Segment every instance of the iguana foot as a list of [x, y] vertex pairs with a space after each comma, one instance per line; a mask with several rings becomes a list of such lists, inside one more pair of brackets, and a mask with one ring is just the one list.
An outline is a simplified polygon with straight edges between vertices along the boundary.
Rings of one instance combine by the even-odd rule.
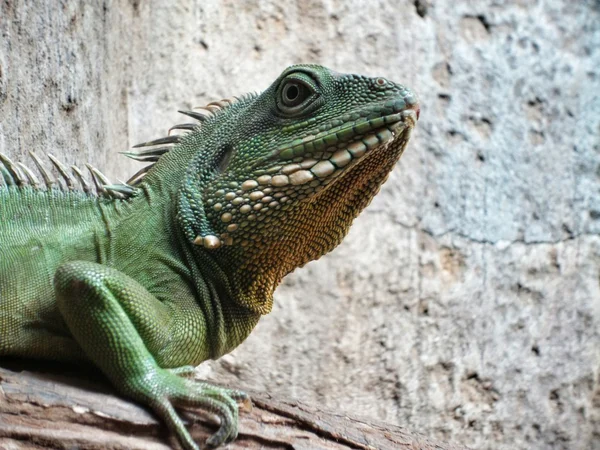
[[190, 435], [176, 409], [181, 409], [191, 412], [194, 416], [199, 408], [203, 413], [215, 416], [219, 419], [220, 424], [217, 432], [207, 439], [206, 445], [211, 448], [215, 448], [236, 438], [238, 433], [238, 400], [245, 405], [251, 404], [249, 397], [244, 392], [225, 388], [181, 377], [180, 375], [190, 375], [188, 370], [180, 370], [159, 369], [152, 377], [145, 376], [146, 389], [139, 383], [134, 382], [136, 392], [130, 394], [151, 407], [158, 416], [163, 419], [169, 428], [177, 437], [183, 447], [187, 450], [198, 450], [199, 448]]
[[[239, 390], [226, 388], [220, 388], [222, 392], [238, 402], [242, 403], [244, 410], [248, 411], [252, 411], [252, 403], [249, 396], [244, 392]], [[196, 368], [190, 365], [173, 368], [165, 369], [169, 372], [180, 377], [193, 379], [196, 373]], [[208, 388], [216, 388], [219, 387], [206, 382], [198, 381], [196, 385]]]

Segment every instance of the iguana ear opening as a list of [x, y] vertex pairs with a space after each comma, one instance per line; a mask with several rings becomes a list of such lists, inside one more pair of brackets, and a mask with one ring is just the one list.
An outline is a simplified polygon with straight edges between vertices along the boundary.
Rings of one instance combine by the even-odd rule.
[[199, 187], [199, 183], [207, 177], [211, 177], [215, 168], [200, 161], [197, 154], [187, 169], [178, 194], [177, 205], [177, 210], [178, 220], [189, 242], [210, 249], [218, 249], [223, 243], [216, 232], [211, 225], [206, 215], [202, 189]]
[[[190, 211], [196, 220], [196, 226], [192, 226], [188, 233], [188, 238], [190, 238], [195, 245], [203, 247], [210, 250], [218, 249], [223, 245], [232, 245], [233, 239], [226, 234], [219, 237], [216, 232], [212, 229], [204, 211], [204, 204], [203, 200], [199, 195], [196, 202], [196, 196], [192, 195], [193, 201], [189, 203], [189, 189], [187, 193], [188, 200], [187, 205], [180, 200], [180, 212], [186, 210], [186, 206], [189, 211], [193, 205], [194, 211]], [[212, 165], [212, 169], [214, 173], [222, 173], [226, 171], [235, 149], [230, 145], [226, 145], [217, 153]], [[210, 173], [205, 173], [204, 176], [210, 176]], [[184, 186], [184, 193], [187, 191]]]
[[203, 202], [200, 194], [193, 189], [190, 189], [185, 182], [179, 194], [177, 211], [178, 219], [188, 240], [196, 245], [203, 246], [208, 249], [215, 249], [220, 247], [222, 243], [210, 225], [205, 214]]
[[206, 205], [204, 195], [204, 190], [201, 185], [211, 179], [227, 171], [228, 166], [235, 151], [233, 146], [226, 144], [213, 154], [211, 158], [206, 158], [206, 154], [199, 152], [191, 163], [187, 170], [179, 193], [178, 204], [178, 215], [188, 240], [194, 244], [213, 251], [225, 245], [232, 245], [233, 239], [226, 233], [221, 233], [213, 227], [205, 211]]

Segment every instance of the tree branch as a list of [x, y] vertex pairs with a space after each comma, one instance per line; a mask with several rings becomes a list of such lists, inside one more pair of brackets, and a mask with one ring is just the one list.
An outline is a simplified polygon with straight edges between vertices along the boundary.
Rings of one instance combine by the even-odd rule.
[[[21, 449], [64, 449], [68, 448], [126, 450], [165, 450], [171, 447], [178, 448], [176, 442], [148, 411], [116, 395], [110, 387], [90, 373], [57, 369], [51, 365], [47, 371], [33, 371], [24, 363], [9, 363], [0, 368], [0, 448]], [[399, 427], [324, 411], [317, 407], [309, 406], [297, 401], [275, 399], [264, 393], [250, 392], [254, 405], [252, 412], [240, 412], [240, 434], [237, 440], [226, 448], [233, 449], [340, 450], [347, 449], [466, 450], [466, 447], [441, 443]], [[216, 429], [206, 422], [194, 422], [189, 426], [193, 437], [201, 444]]]

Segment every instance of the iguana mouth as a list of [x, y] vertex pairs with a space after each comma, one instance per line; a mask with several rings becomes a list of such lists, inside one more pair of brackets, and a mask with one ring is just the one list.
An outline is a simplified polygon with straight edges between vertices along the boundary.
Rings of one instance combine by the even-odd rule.
[[301, 143], [294, 143], [276, 154], [281, 159], [287, 159], [294, 158], [289, 163], [278, 168], [277, 175], [272, 176], [264, 175], [260, 177], [263, 184], [301, 186], [308, 184], [316, 191], [322, 188], [359, 163], [369, 154], [387, 148], [390, 143], [405, 136], [404, 140], [408, 140], [410, 132], [416, 124], [419, 114], [419, 107], [414, 107], [390, 114], [372, 118], [363, 118], [303, 139]]

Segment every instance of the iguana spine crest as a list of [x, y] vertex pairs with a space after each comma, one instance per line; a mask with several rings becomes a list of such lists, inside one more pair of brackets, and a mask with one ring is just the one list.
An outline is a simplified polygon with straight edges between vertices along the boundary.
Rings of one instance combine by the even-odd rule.
[[[55, 190], [68, 191], [79, 190], [89, 195], [95, 195], [115, 199], [126, 199], [132, 197], [136, 192], [136, 187], [161, 156], [170, 151], [174, 146], [180, 142], [182, 136], [195, 130], [205, 121], [236, 102], [257, 95], [253, 93], [238, 97], [234, 97], [211, 102], [204, 106], [193, 108], [199, 111], [180, 110], [181, 113], [195, 119], [200, 123], [187, 123], [175, 125], [168, 130], [168, 136], [135, 145], [131, 148], [145, 148], [141, 150], [132, 152], [121, 152], [124, 156], [137, 161], [151, 163], [138, 171], [125, 182], [113, 183], [100, 170], [89, 164], [85, 164], [91, 176], [94, 188], [91, 187], [80, 168], [74, 165], [70, 167], [71, 171], [59, 160], [51, 154], [46, 155], [60, 176], [58, 180], [44, 165], [39, 157], [34, 152], [28, 152], [43, 181], [43, 184], [32, 170], [21, 162], [14, 163], [7, 155], [0, 153], [0, 179], [6, 187], [18, 187], [29, 186], [35, 190]], [[171, 135], [172, 130], [183, 130], [181, 134]]]

